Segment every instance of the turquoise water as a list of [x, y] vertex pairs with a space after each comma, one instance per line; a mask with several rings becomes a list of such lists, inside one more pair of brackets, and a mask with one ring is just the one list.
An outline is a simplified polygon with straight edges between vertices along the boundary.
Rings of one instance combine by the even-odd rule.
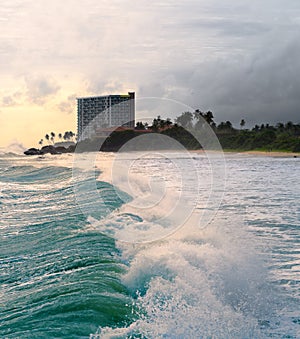
[[[239, 338], [300, 338], [300, 213], [299, 200], [300, 160], [292, 158], [270, 158], [235, 155], [226, 156], [227, 175], [225, 194], [218, 212], [208, 226], [202, 229], [195, 229], [194, 225], [181, 229], [171, 236], [152, 243], [132, 244], [110, 238], [111, 228], [136, 222], [145, 226], [145, 222], [156, 223], [157, 217], [146, 213], [132, 214], [128, 206], [133, 198], [127, 193], [115, 187], [101, 176], [107, 158], [114, 158], [113, 154], [99, 155], [98, 171], [83, 174], [82, 182], [76, 177], [76, 186], [85, 185], [87, 181], [96, 179], [96, 188], [101, 194], [101, 204], [90, 194], [84, 195], [79, 204], [74, 193], [73, 158], [68, 155], [29, 158], [13, 154], [1, 154], [0, 159], [0, 206], [1, 214], [0, 229], [1, 241], [0, 245], [1, 289], [0, 309], [1, 315], [0, 338]], [[143, 175], [150, 167], [152, 172], [165, 173], [166, 180], [177, 189], [178, 179], [160, 156], [142, 163], [135, 169]], [[202, 155], [194, 155], [194, 161], [204, 179], [207, 167]], [[89, 216], [83, 213], [84, 206], [88, 206]], [[201, 198], [196, 210], [202, 211]], [[93, 220], [100, 220], [101, 227]]]
[[[89, 333], [95, 332], [100, 324], [109, 326], [126, 323], [132, 318], [130, 309], [131, 301], [126, 287], [121, 284], [119, 277], [126, 269], [119, 259], [120, 255], [113, 240], [98, 232], [82, 232], [86, 221], [75, 204], [70, 168], [46, 165], [38, 168], [31, 165], [18, 166], [18, 159], [2, 159], [0, 167], [1, 196], [0, 200], [1, 216], [1, 242], [0, 246], [1, 260], [1, 338], [55, 338], [88, 337]], [[105, 190], [112, 209], [117, 208], [121, 203], [114, 195], [108, 184], [99, 182], [99, 190]]]

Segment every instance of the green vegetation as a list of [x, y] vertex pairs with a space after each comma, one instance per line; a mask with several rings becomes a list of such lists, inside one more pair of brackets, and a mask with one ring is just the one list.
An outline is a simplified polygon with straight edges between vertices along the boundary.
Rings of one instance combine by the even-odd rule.
[[203, 121], [205, 120], [207, 123], [213, 130], [218, 138], [221, 145], [224, 149], [227, 149], [239, 151], [248, 151], [252, 150], [271, 151], [300, 152], [300, 124], [295, 124], [291, 122], [283, 123], [277, 123], [275, 126], [268, 124], [255, 125], [252, 129], [243, 129], [247, 122], [242, 118], [240, 124], [241, 129], [235, 129], [230, 121], [222, 122], [217, 125], [214, 121], [213, 113], [209, 111], [205, 113], [198, 110], [194, 112], [183, 112], [180, 116], [175, 119], [175, 124], [169, 124], [168, 129], [163, 129], [160, 133], [165, 133], [173, 137], [179, 141], [184, 140], [183, 145], [193, 149], [196, 146], [192, 141], [190, 145], [187, 140], [188, 136], [183, 132], [178, 130], [178, 126], [181, 126], [193, 132], [194, 135], [204, 131]]
[[279, 123], [274, 126], [267, 124], [257, 125], [250, 130], [237, 130], [233, 128], [221, 128], [217, 127], [216, 133], [223, 148], [225, 149], [229, 149], [245, 151], [253, 150], [270, 151], [300, 152], [300, 124], [293, 124], [291, 121], [285, 124]]
[[[300, 124], [294, 124], [291, 122], [283, 123], [279, 123], [274, 126], [268, 124], [256, 125], [251, 129], [245, 129], [246, 121], [241, 118], [240, 125], [240, 129], [235, 129], [230, 121], [222, 122], [216, 125], [212, 111], [203, 112], [199, 110], [195, 110], [195, 112], [184, 112], [174, 120], [174, 124], [169, 118], [163, 119], [159, 116], [153, 120], [151, 125], [138, 121], [134, 130], [130, 129], [119, 130], [113, 132], [107, 137], [96, 137], [91, 140], [80, 141], [81, 149], [98, 150], [98, 145], [101, 145], [101, 151], [118, 151], [126, 142], [135, 137], [148, 133], [156, 133], [168, 136], [178, 141], [186, 148], [192, 150], [201, 149], [202, 147], [194, 136], [201, 136], [203, 141], [207, 132], [207, 125], [209, 125], [216, 135], [223, 149], [234, 151], [248, 151], [252, 150], [269, 151], [300, 152]], [[163, 139], [161, 138], [158, 143], [149, 139], [151, 143], [139, 144], [139, 149], [155, 149], [162, 146]], [[211, 147], [208, 143], [204, 148]]]
[[[235, 129], [230, 121], [222, 122], [217, 125], [214, 121], [214, 117], [211, 111], [205, 113], [195, 109], [195, 112], [183, 112], [180, 116], [175, 119], [174, 125], [170, 119], [164, 120], [159, 117], [153, 120], [152, 126], [147, 126], [147, 128], [170, 136], [182, 143], [187, 149], [197, 149], [202, 148], [187, 130], [196, 135], [205, 131], [204, 124], [204, 120], [210, 126], [218, 138], [221, 145], [225, 150], [240, 151], [248, 151], [252, 150], [269, 151], [300, 152], [300, 124], [295, 124], [291, 122], [283, 123], [277, 123], [275, 126], [268, 124], [255, 125], [252, 129], [244, 129], [246, 122], [243, 118], [240, 123], [241, 129]], [[137, 128], [141, 129], [145, 128], [142, 122], [137, 122]]]
[[[126, 143], [133, 138], [151, 133], [156, 133], [159, 135], [164, 135], [176, 140], [184, 147], [191, 150], [201, 149], [203, 145], [199, 144], [197, 136], [201, 136], [201, 140], [205, 140], [209, 125], [216, 135], [223, 149], [233, 151], [249, 151], [253, 150], [266, 151], [300, 152], [300, 124], [295, 124], [291, 122], [283, 123], [277, 123], [275, 126], [268, 124], [255, 125], [252, 129], [245, 129], [246, 121], [242, 118], [240, 122], [240, 129], [234, 128], [230, 121], [224, 121], [218, 124], [215, 123], [212, 111], [203, 112], [197, 109], [193, 112], [184, 112], [172, 122], [170, 118], [164, 119], [159, 116], [153, 120], [151, 125], [140, 121], [137, 122], [135, 129], [120, 128], [106, 136], [100, 135], [78, 142], [79, 147], [77, 150], [99, 151], [117, 151]], [[140, 138], [139, 143], [139, 149], [154, 149], [161, 148], [166, 139], [157, 137], [158, 138]], [[74, 140], [75, 135], [72, 131], [68, 131], [63, 134], [59, 133], [58, 138], [65, 141]], [[45, 140], [54, 144], [56, 134], [53, 132], [45, 135]], [[42, 138], [38, 143], [41, 147], [44, 141]], [[43, 146], [41, 150], [48, 151], [47, 146]], [[74, 151], [75, 147], [74, 145], [67, 151]], [[210, 147], [210, 144], [206, 144], [205, 148]], [[64, 152], [61, 148], [58, 152]]]
[[[65, 141], [73, 141], [75, 136], [75, 135], [76, 134], [71, 131], [66, 131], [63, 136], [61, 132], [60, 134], [59, 132], [58, 137], [59, 138], [61, 142], [62, 138]], [[47, 142], [51, 141], [53, 145], [55, 142], [55, 138], [56, 134], [53, 132], [51, 132], [50, 135], [48, 134], [45, 135], [45, 139]], [[41, 147], [43, 145], [44, 141], [44, 139], [40, 139], [38, 143]]]

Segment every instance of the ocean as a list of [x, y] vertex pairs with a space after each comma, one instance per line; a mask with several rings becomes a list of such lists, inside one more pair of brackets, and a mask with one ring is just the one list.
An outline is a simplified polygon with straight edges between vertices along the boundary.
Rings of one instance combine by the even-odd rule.
[[[212, 161], [203, 153], [172, 152], [168, 155], [159, 153], [145, 155], [104, 153], [51, 155], [27, 157], [20, 154], [4, 152], [0, 154], [0, 232], [1, 236], [0, 251], [0, 338], [283, 338], [300, 338], [300, 159], [291, 157], [256, 156], [243, 154], [227, 154], [223, 157], [214, 155]], [[211, 175], [211, 167], [217, 168], [215, 175]]]

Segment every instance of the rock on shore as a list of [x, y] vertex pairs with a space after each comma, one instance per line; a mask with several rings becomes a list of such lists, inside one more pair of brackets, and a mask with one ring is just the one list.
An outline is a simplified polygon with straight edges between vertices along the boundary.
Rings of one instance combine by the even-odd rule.
[[43, 155], [48, 153], [51, 154], [55, 155], [56, 154], [69, 153], [73, 153], [74, 152], [76, 147], [75, 145], [71, 145], [67, 148], [60, 146], [56, 147], [52, 145], [46, 145], [48, 146], [44, 146], [40, 149], [34, 148], [30, 148], [23, 153], [26, 155]]

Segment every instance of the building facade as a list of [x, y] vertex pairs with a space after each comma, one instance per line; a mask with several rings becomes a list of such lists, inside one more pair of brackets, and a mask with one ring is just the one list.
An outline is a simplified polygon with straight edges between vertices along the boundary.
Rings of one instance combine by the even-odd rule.
[[135, 92], [128, 92], [128, 94], [122, 95], [123, 94], [102, 96], [77, 98], [77, 130], [78, 140], [89, 138], [96, 134], [96, 131], [102, 128], [116, 127], [121, 126], [132, 128], [135, 126]]

